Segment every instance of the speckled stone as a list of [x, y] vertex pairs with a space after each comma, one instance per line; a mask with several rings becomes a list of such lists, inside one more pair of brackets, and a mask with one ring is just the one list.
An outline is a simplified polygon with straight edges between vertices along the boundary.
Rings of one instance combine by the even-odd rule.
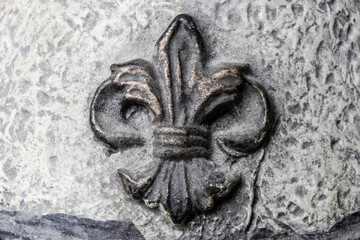
[[[289, 232], [301, 237], [325, 234], [345, 218], [357, 214], [360, 210], [360, 1], [299, 1], [293, 0], [265, 1], [259, 0], [173, 1], [91, 0], [19, 1], [0, 1], [0, 209], [38, 216], [61, 213], [102, 221], [132, 221], [146, 239], [236, 239], [254, 236], [265, 237], [270, 234], [284, 240]], [[175, 16], [181, 13], [192, 15], [204, 39], [210, 61], [250, 63], [256, 82], [260, 83], [270, 96], [277, 122], [270, 141], [264, 149], [266, 155], [252, 173], [244, 170], [242, 161], [228, 162], [224, 169], [230, 172], [243, 171], [251, 184], [234, 191], [213, 210], [195, 217], [185, 226], [172, 225], [158, 210], [151, 210], [127, 197], [117, 179], [115, 170], [119, 168], [141, 168], [146, 164], [139, 160], [146, 153], [133, 149], [109, 155], [106, 148], [95, 139], [89, 125], [89, 109], [91, 98], [98, 85], [110, 75], [109, 65], [139, 58], [151, 61], [155, 42]], [[249, 196], [254, 196], [254, 201], [244, 207], [242, 203]], [[360, 231], [355, 229], [353, 236]]]

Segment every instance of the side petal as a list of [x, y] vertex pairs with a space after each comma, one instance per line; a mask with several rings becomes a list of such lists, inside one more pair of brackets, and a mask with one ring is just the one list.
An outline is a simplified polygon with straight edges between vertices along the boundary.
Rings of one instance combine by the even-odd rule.
[[[116, 73], [113, 83], [117, 86], [124, 89], [125, 94], [124, 97], [124, 101], [134, 102], [145, 105], [148, 108], [155, 114], [155, 120], [160, 121], [162, 116], [162, 112], [160, 103], [156, 95], [154, 84], [154, 80], [151, 73], [146, 67], [131, 63], [119, 65], [114, 64], [111, 66], [111, 70]], [[127, 75], [129, 78], [126, 79]]]
[[191, 119], [195, 122], [199, 124], [209, 121], [214, 115], [218, 115], [218, 111], [221, 110], [222, 111], [227, 106], [236, 101], [238, 89], [243, 82], [242, 73], [249, 66], [245, 65], [230, 68], [222, 69], [212, 75], [212, 78], [206, 81], [201, 82], [198, 90], [200, 95], [199, 100], [195, 105]]
[[132, 107], [138, 107], [134, 110], [142, 108], [149, 110], [154, 116], [154, 121], [160, 121], [162, 116], [161, 106], [153, 88], [149, 83], [155, 81], [147, 68], [134, 62], [130, 62], [122, 65], [111, 65], [112, 76], [101, 84], [96, 91], [92, 100], [90, 110], [90, 121], [91, 127], [97, 138], [114, 149], [135, 145], [144, 145], [144, 140], [140, 131], [136, 131], [127, 120], [127, 111]]
[[[247, 84], [260, 97], [262, 106], [262, 120], [260, 125], [256, 131], [254, 131], [250, 134], [243, 134], [239, 131], [244, 130], [244, 127], [231, 126], [227, 126], [228, 128], [227, 130], [221, 131], [217, 134], [216, 139], [220, 147], [227, 153], [235, 157], [241, 157], [246, 155], [257, 150], [265, 140], [272, 125], [271, 122], [269, 106], [267, 98], [265, 93], [260, 86], [251, 81], [246, 80]], [[243, 114], [240, 110], [240, 112], [236, 113], [240, 115]], [[250, 121], [254, 122], [254, 118]], [[252, 106], [249, 107], [252, 108]]]

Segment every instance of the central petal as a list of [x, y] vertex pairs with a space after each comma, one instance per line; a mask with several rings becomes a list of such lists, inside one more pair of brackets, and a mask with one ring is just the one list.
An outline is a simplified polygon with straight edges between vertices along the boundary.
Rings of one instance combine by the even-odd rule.
[[160, 126], [155, 129], [154, 134], [154, 156], [161, 159], [176, 160], [185, 160], [195, 158], [207, 158], [210, 153], [209, 146], [210, 148], [210, 138], [211, 136], [209, 130], [203, 127], [197, 126], [196, 127], [192, 126], [174, 127], [176, 126]]

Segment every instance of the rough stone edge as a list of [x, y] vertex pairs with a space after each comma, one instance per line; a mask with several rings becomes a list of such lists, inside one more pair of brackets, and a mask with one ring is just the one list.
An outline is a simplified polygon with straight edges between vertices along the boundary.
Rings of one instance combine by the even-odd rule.
[[[34, 216], [30, 217], [19, 212], [13, 211], [6, 211], [2, 210], [0, 213], [0, 240], [13, 240], [17, 239], [26, 240], [35, 238], [42, 239], [50, 237], [53, 239], [61, 239], [70, 237], [70, 239], [93, 239], [102, 240], [121, 239], [141, 240], [145, 239], [132, 222], [120, 221], [100, 221], [63, 214], [55, 214], [40, 216]], [[263, 239], [276, 240], [305, 240], [316, 239], [320, 240], [331, 239], [360, 239], [360, 212], [356, 212], [344, 218], [345, 219], [333, 226], [330, 231], [322, 233], [300, 235], [290, 230], [280, 234], [276, 234], [271, 230], [264, 228], [256, 229], [247, 236], [242, 232], [237, 235], [227, 236], [231, 239], [240, 239], [259, 240]]]
[[108, 240], [115, 239], [143, 240], [144, 238], [140, 232], [132, 222], [122, 221], [98, 221], [86, 218], [77, 218], [79, 217], [63, 214], [55, 214], [40, 216], [28, 216], [16, 211], [6, 211], [2, 210], [0, 213], [0, 240], [8, 240], [19, 239], [23, 240], [32, 239], [50, 239], [95, 239], [99, 240], [104, 239]]

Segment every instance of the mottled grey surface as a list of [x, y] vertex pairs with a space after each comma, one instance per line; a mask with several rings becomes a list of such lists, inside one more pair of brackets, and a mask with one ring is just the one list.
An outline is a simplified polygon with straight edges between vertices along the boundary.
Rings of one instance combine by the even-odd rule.
[[[0, 1], [0, 209], [35, 215], [62, 213], [103, 221], [109, 220], [132, 221], [146, 239], [228, 239], [250, 235], [265, 228], [268, 234], [324, 234], [344, 218], [360, 211], [360, 48], [360, 1], [250, 1], [175, 1], [171, 2], [118, 0], [84, 1], [9, 1]], [[195, 217], [187, 226], [174, 226], [163, 215], [127, 198], [115, 175], [115, 168], [140, 168], [146, 164], [139, 160], [145, 153], [141, 149], [121, 152], [107, 156], [105, 147], [95, 140], [88, 121], [90, 100], [97, 86], [110, 75], [109, 66], [113, 63], [120, 63], [137, 58], [151, 60], [155, 42], [174, 17], [180, 13], [187, 13], [193, 16], [205, 41], [210, 60], [215, 59], [220, 62], [238, 62], [249, 63], [253, 69], [254, 80], [262, 85], [271, 98], [278, 121], [277, 125], [258, 168], [247, 169], [244, 162], [228, 162], [225, 168], [230, 173], [240, 171], [248, 184], [255, 181], [255, 185], [241, 186], [215, 209]], [[346, 235], [333, 237], [340, 239]]]

